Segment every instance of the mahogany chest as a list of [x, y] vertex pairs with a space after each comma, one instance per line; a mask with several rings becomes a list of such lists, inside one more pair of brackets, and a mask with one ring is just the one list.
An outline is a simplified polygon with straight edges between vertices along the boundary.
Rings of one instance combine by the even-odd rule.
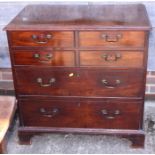
[[24, 8], [5, 28], [7, 32], [9, 46], [13, 73], [14, 83], [18, 104], [20, 120], [20, 126], [18, 130], [19, 139], [21, 143], [30, 143], [30, 138], [36, 134], [51, 132], [72, 133], [78, 133], [116, 135], [130, 139], [133, 147], [144, 147], [145, 134], [143, 130], [143, 121], [144, 99], [146, 75], [147, 63], [148, 37], [151, 26], [150, 25], [145, 7], [140, 4], [130, 5], [30, 5]]

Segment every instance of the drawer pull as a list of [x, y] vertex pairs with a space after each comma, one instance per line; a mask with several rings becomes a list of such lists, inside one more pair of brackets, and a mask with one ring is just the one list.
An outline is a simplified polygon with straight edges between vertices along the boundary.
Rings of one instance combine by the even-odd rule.
[[122, 34], [113, 35], [103, 34], [101, 36], [102, 40], [103, 39], [107, 42], [117, 42], [122, 38]]
[[58, 108], [54, 108], [51, 110], [47, 110], [44, 108], [40, 108], [40, 112], [43, 116], [48, 117], [52, 117], [56, 116], [59, 112], [59, 109]]
[[102, 58], [106, 61], [111, 62], [112, 61], [116, 61], [121, 58], [121, 54], [119, 53], [117, 53], [113, 55], [111, 54], [105, 54], [101, 55], [101, 59]]
[[112, 89], [118, 86], [121, 82], [120, 80], [115, 80], [115, 83], [114, 84], [110, 84], [106, 79], [102, 79], [101, 81], [103, 85], [107, 88], [108, 88]]
[[38, 82], [40, 86], [43, 87], [48, 87], [53, 86], [51, 85], [57, 81], [55, 80], [57, 79], [53, 78], [50, 79], [48, 84], [43, 84], [43, 82], [42, 78], [37, 78], [37, 84]]
[[32, 56], [36, 59], [39, 59], [37, 60], [43, 63], [46, 62], [44, 63], [51, 61], [53, 57], [53, 55], [51, 54], [46, 54], [44, 59], [42, 61], [40, 58], [40, 54], [36, 53]]
[[31, 37], [35, 43], [40, 44], [44, 44], [48, 43], [48, 42], [52, 37], [52, 35], [50, 34], [43, 35], [45, 34], [37, 35], [33, 34]]
[[120, 110], [115, 110], [114, 113], [109, 113], [106, 109], [102, 109], [101, 112], [103, 116], [107, 119], [115, 119], [115, 117], [121, 114]]

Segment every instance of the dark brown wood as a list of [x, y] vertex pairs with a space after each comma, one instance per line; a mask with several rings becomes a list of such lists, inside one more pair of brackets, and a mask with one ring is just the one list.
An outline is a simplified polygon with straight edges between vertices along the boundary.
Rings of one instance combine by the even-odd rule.
[[141, 114], [141, 105], [142, 107], [141, 101], [137, 102], [136, 102], [133, 100], [127, 101], [129, 100], [122, 100], [112, 99], [110, 100], [105, 101], [107, 102], [102, 101], [102, 102], [95, 101], [93, 102], [91, 101], [87, 102], [87, 108], [86, 106], [87, 112], [87, 120], [88, 118], [87, 128], [98, 128], [117, 129], [139, 129], [140, 127], [140, 123], [139, 125]]
[[[42, 95], [61, 96], [80, 96], [80, 92], [79, 88], [81, 88], [79, 78], [76, 69], [72, 68], [73, 69], [66, 69], [66, 70], [59, 68], [61, 69], [51, 69], [50, 67], [46, 68], [43, 67], [42, 69], [38, 67], [37, 68], [35, 67], [18, 67], [15, 72], [17, 80], [17, 86], [16, 90], [18, 93], [19, 94], [38, 95]], [[39, 78], [43, 81], [39, 83], [37, 80], [39, 79]], [[54, 79], [54, 81], [50, 83], [51, 78], [52, 79]], [[45, 86], [48, 85], [50, 86]]]
[[31, 142], [31, 138], [33, 135], [45, 133], [70, 133], [87, 134], [93, 134], [97, 135], [100, 134], [105, 135], [109, 135], [113, 134], [120, 137], [124, 138], [128, 138], [132, 143], [131, 146], [134, 148], [143, 148], [144, 146], [145, 139], [145, 135], [144, 131], [140, 130], [124, 130], [106, 129], [94, 129], [88, 128], [90, 129], [84, 128], [58, 128], [52, 127], [48, 128], [42, 127], [20, 127], [19, 130], [18, 134], [19, 138], [19, 143], [22, 144], [30, 144]]
[[[145, 140], [145, 136], [143, 135], [132, 135], [129, 137], [128, 138], [132, 143], [132, 147], [135, 148], [144, 148]], [[124, 136], [125, 138], [127, 137], [125, 136]]]
[[118, 51], [114, 50], [116, 51], [80, 51], [80, 64], [81, 66], [102, 67], [125, 67], [132, 68], [143, 67], [143, 55], [144, 55], [142, 51], [136, 51], [132, 52], [128, 51]]
[[[10, 32], [11, 45], [12, 47], [21, 46], [39, 46], [37, 47], [44, 46], [49, 46], [61, 48], [62, 47], [73, 47], [74, 45], [74, 39], [73, 32], [69, 31], [31, 31], [33, 32], [25, 31], [19, 32], [15, 31], [11, 31], [13, 32]], [[49, 37], [48, 39], [48, 35], [51, 35], [50, 39]], [[34, 35], [37, 38], [33, 38]]]
[[23, 124], [26, 126], [30, 126], [51, 127], [57, 127], [92, 128], [96, 128], [119, 129], [138, 129], [140, 124], [139, 123], [141, 115], [140, 115], [142, 103], [141, 101], [129, 100], [123, 100], [113, 99], [98, 101], [99, 100], [93, 101], [79, 101], [60, 100], [61, 101], [55, 100], [40, 100], [36, 99], [38, 100], [20, 100], [19, 104], [20, 106], [20, 112], [22, 116], [21, 116], [23, 120]]
[[17, 65], [33, 65], [50, 66], [68, 66], [70, 67], [75, 66], [75, 55], [74, 51], [64, 51], [66, 52], [60, 51], [48, 51], [44, 50], [40, 51], [35, 50], [33, 51], [28, 51], [24, 50], [26, 51], [13, 51], [14, 59], [14, 64]]
[[112, 49], [116, 50], [117, 49], [136, 48], [143, 48], [144, 46], [145, 32], [143, 31], [93, 31], [93, 32], [88, 31], [84, 31], [79, 33], [79, 46], [85, 48], [93, 47], [105, 49], [104, 48]]
[[[130, 139], [133, 147], [143, 147], [144, 143], [145, 135], [143, 131], [143, 117], [145, 85], [146, 79], [148, 40], [149, 31], [151, 27], [148, 18], [144, 5], [138, 4], [133, 4], [129, 5], [36, 5], [30, 5], [23, 9], [5, 28], [7, 31], [13, 74], [14, 82], [20, 115], [20, 119], [19, 138], [21, 143], [29, 143], [32, 136], [39, 133], [50, 132], [66, 132], [96, 134], [116, 135]], [[58, 111], [62, 112], [57, 115]]]
[[[86, 127], [86, 123], [85, 119], [86, 115], [85, 110], [85, 105], [79, 105], [81, 104], [77, 101], [73, 101], [71, 102], [68, 100], [64, 101], [48, 100], [39, 101], [37, 100], [32, 101], [30, 100], [22, 100], [18, 103], [20, 104], [20, 108], [23, 120], [23, 124], [26, 126], [32, 126], [51, 127], [73, 127], [82, 128]], [[84, 108], [84, 109], [82, 108], [83, 106]]]
[[18, 141], [20, 145], [31, 145], [31, 138], [33, 137], [34, 133], [24, 132], [22, 132], [18, 131], [18, 133], [19, 141]]
[[[17, 90], [19, 94], [32, 95], [40, 95], [65, 96], [82, 96], [91, 97], [89, 96], [95, 97], [99, 96], [106, 97], [142, 97], [143, 89], [142, 91], [143, 75], [143, 70], [117, 70], [99, 69], [91, 70], [86, 69], [82, 69], [79, 71], [76, 70], [76, 68], [68, 69], [55, 69], [47, 68], [43, 67], [41, 73], [40, 70], [42, 68], [28, 67], [17, 67], [16, 70]], [[50, 81], [53, 77], [56, 80], [50, 84]], [[42, 80], [41, 84], [37, 81], [40, 77]], [[44, 87], [47, 83], [49, 86]], [[134, 79], [132, 78], [134, 74]], [[116, 82], [119, 81], [119, 83]]]
[[120, 5], [93, 5], [51, 5], [30, 5], [23, 9], [5, 28], [5, 30], [29, 30], [33, 31], [36, 30], [85, 30], [83, 29], [92, 30], [103, 30], [107, 29], [110, 30], [114, 29], [119, 30], [125, 29], [130, 30], [149, 30], [151, 26], [150, 25], [145, 7], [144, 5], [140, 4], [134, 5], [136, 4]]
[[[143, 95], [143, 86], [142, 84], [144, 79], [143, 78], [143, 70], [132, 70], [114, 69], [107, 69], [101, 68], [103, 69], [98, 69], [84, 70], [84, 69], [80, 71], [80, 84], [81, 88], [82, 88], [80, 92], [86, 96], [91, 96], [114, 97], [142, 97]], [[134, 79], [133, 77], [134, 75]]]

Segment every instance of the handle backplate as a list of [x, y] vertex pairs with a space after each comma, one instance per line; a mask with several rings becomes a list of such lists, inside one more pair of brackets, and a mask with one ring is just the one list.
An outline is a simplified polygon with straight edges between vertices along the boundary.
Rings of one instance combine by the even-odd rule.
[[103, 39], [107, 42], [117, 42], [124, 36], [121, 34], [102, 34], [101, 37]]
[[52, 35], [50, 34], [38, 34], [40, 35], [33, 34], [31, 37], [34, 42], [38, 44], [47, 44], [50, 39], [52, 39]]
[[104, 118], [109, 119], [115, 119], [115, 117], [121, 114], [120, 110], [118, 110], [118, 109], [113, 112], [110, 112], [106, 109], [102, 109], [101, 112], [104, 117]]
[[56, 82], [56, 79], [55, 78], [51, 78], [49, 81], [49, 83], [45, 84], [43, 83], [43, 79], [39, 77], [38, 79], [37, 77], [37, 83], [42, 87], [48, 87], [52, 86], [52, 84]]
[[53, 58], [53, 54], [49, 53], [47, 53], [43, 59], [42, 59], [40, 54], [38, 53], [36, 53], [32, 56], [40, 62], [43, 63], [49, 63]]
[[120, 83], [121, 85], [121, 81], [120, 80], [116, 80], [112, 83], [108, 82], [108, 80], [104, 79], [101, 80], [101, 81], [103, 85], [107, 88], [113, 88], [111, 89], [116, 88]]
[[59, 114], [59, 109], [57, 108], [53, 108], [49, 110], [47, 110], [44, 108], [40, 108], [40, 111], [41, 115], [42, 115], [46, 117], [54, 117]]
[[117, 61], [122, 57], [120, 53], [115, 53], [117, 54], [102, 54], [101, 57], [102, 58], [106, 61], [109, 62]]

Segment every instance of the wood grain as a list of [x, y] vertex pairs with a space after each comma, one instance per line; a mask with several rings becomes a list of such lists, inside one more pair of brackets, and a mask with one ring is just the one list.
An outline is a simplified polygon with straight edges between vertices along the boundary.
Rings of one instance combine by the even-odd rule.
[[[28, 100], [21, 100], [20, 103], [21, 112], [23, 120], [23, 124], [27, 126], [32, 126], [37, 127], [35, 126], [46, 127], [59, 127], [92, 128], [97, 128], [120, 129], [138, 129], [139, 127], [140, 116], [141, 106], [142, 106], [141, 101], [138, 102], [134, 100], [120, 100], [110, 99], [112, 100], [100, 101], [96, 100], [96, 101], [82, 101], [54, 100], [32, 100], [34, 101]], [[51, 114], [51, 111], [56, 108], [58, 109], [58, 113], [57, 114], [52, 116], [50, 115], [43, 115], [40, 111], [41, 108], [44, 108], [47, 112], [47, 114]], [[103, 109], [108, 111], [108, 115], [103, 115], [102, 112]], [[115, 110], [120, 111], [120, 115], [114, 115]], [[115, 118], [109, 119], [109, 118], [113, 116]]]
[[[142, 71], [134, 70], [136, 71], [128, 70], [130, 71], [122, 70], [104, 70], [106, 69], [86, 70], [87, 69], [76, 70], [75, 68], [68, 70], [70, 69], [58, 69], [44, 68], [46, 67], [40, 68], [31, 67], [27, 68], [21, 67], [16, 69], [17, 89], [18, 93], [24, 95], [41, 95], [64, 96], [75, 96], [98, 97], [142, 97], [143, 91], [142, 89], [143, 85], [142, 86], [143, 80], [143, 71], [141, 70]], [[45, 84], [49, 84], [49, 82], [51, 78], [55, 78], [55, 82], [50, 86], [46, 87], [42, 87], [37, 81], [38, 78], [42, 78], [43, 82], [41, 83]], [[109, 83], [108, 84], [104, 84], [101, 80], [105, 80]], [[120, 80], [120, 84], [116, 84], [116, 80]], [[134, 74], [134, 79], [132, 78], [133, 76]]]
[[[40, 51], [36, 50], [32, 51], [25, 50], [22, 50], [18, 51], [13, 51], [14, 59], [14, 64], [17, 65], [32, 65], [49, 66], [69, 66], [67, 67], [75, 66], [75, 55], [74, 51], [50, 51], [44, 50]], [[37, 55], [40, 57], [35, 58], [35, 55]], [[48, 58], [47, 57], [48, 55], [52, 57]]]
[[[20, 126], [18, 134], [21, 143], [25, 143], [30, 144], [30, 138], [35, 134], [49, 132], [68, 132], [79, 133], [116, 135], [131, 139], [133, 147], [144, 147], [145, 135], [143, 131], [143, 117], [145, 92], [148, 46], [148, 37], [151, 26], [144, 5], [138, 4], [132, 4], [128, 5], [30, 5], [24, 8], [6, 27], [12, 66], [14, 82], [20, 115]], [[51, 53], [54, 59], [44, 63]], [[54, 117], [58, 110], [54, 108], [60, 109], [60, 114]], [[53, 119], [48, 117], [52, 115]]]
[[84, 66], [99, 67], [119, 67], [136, 68], [142, 68], [143, 66], [143, 58], [144, 56], [143, 51], [133, 51], [135, 52], [127, 51], [119, 51], [113, 50], [115, 51], [80, 51], [80, 66]]
[[[113, 50], [120, 49], [137, 48], [144, 48], [145, 34], [145, 32], [141, 31], [92, 31], [84, 31], [79, 33], [79, 46], [82, 48], [87, 48], [94, 47], [102, 49], [108, 48], [109, 49], [115, 49]], [[116, 35], [121, 35], [120, 38]], [[107, 35], [104, 37], [102, 36]]]
[[[62, 47], [73, 47], [74, 45], [74, 39], [73, 32], [69, 31], [36, 31], [24, 31], [20, 32], [16, 31], [12, 31], [8, 34], [10, 34], [11, 44], [11, 46], [40, 46], [38, 47], [43, 46]], [[51, 35], [51, 38], [49, 39], [45, 39], [46, 37], [46, 35]], [[38, 38], [36, 40], [31, 37], [34, 35], [36, 35]], [[42, 42], [47, 42], [45, 43], [38, 43], [39, 41]]]
[[61, 30], [86, 30], [84, 29], [94, 30], [101, 29], [99, 30], [108, 29], [110, 30], [115, 29], [120, 30], [124, 29], [131, 30], [149, 30], [151, 26], [150, 25], [145, 7], [144, 5], [140, 4], [116, 5], [111, 5], [113, 4], [107, 5], [70, 5], [45, 5], [29, 5], [22, 10], [14, 20], [5, 27], [5, 30]]

